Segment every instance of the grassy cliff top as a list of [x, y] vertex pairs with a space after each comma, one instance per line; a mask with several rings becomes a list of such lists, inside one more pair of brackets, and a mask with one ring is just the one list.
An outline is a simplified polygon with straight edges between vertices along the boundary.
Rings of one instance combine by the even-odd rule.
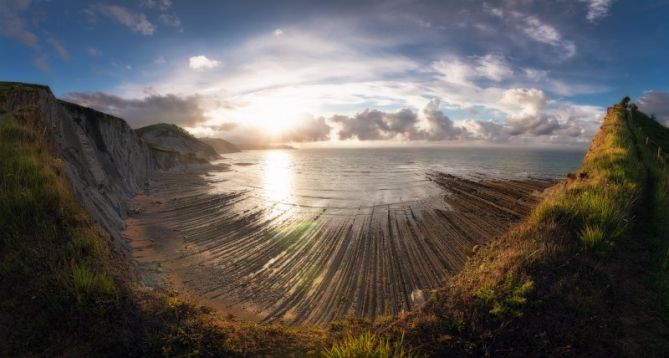
[[135, 130], [138, 135], [143, 136], [149, 133], [153, 134], [157, 136], [166, 135], [176, 135], [180, 136], [197, 141], [198, 139], [184, 129], [174, 124], [162, 123], [158, 123], [139, 128]]

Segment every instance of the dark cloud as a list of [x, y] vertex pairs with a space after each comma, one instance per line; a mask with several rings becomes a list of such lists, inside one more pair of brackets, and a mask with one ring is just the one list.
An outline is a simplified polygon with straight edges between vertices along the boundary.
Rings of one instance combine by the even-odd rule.
[[417, 113], [409, 109], [402, 109], [396, 112], [386, 112], [368, 109], [352, 117], [339, 115], [331, 117], [330, 121], [340, 124], [338, 135], [340, 140], [344, 140], [356, 138], [360, 140], [383, 140], [396, 139], [437, 141], [442, 140], [453, 140], [461, 137], [466, 134], [466, 129], [456, 126], [439, 108], [440, 101], [434, 100], [427, 104], [423, 112], [429, 128], [423, 129], [418, 129], [419, 118]]
[[417, 114], [409, 109], [403, 109], [392, 113], [368, 109], [352, 117], [340, 115], [334, 116], [329, 120], [335, 123], [339, 123], [340, 127], [338, 134], [340, 140], [344, 140], [356, 138], [360, 140], [378, 140], [391, 139], [398, 136], [410, 139], [414, 139], [416, 135], [417, 131], [415, 126], [418, 120]]
[[482, 140], [490, 142], [507, 142], [509, 135], [502, 124], [491, 121], [486, 121], [466, 120], [465, 123], [468, 129], [467, 134], [467, 139]]
[[638, 104], [640, 110], [650, 115], [655, 115], [659, 121], [669, 126], [669, 93], [654, 91], [648, 91], [635, 102]]
[[506, 123], [506, 131], [512, 136], [524, 134], [529, 134], [537, 136], [544, 135], [550, 135], [562, 128], [558, 120], [553, 116], [543, 113], [533, 113], [531, 114], [524, 114], [509, 117]]
[[423, 112], [430, 128], [427, 130], [421, 131], [419, 137], [430, 141], [451, 140], [456, 139], [466, 133], [466, 129], [459, 127], [455, 127], [451, 119], [444, 114], [439, 108], [440, 101], [435, 99], [429, 102], [424, 109]]
[[293, 126], [289, 132], [282, 135], [282, 140], [285, 142], [304, 142], [325, 141], [330, 139], [331, 126], [326, 121], [324, 117], [307, 117], [298, 122], [295, 126]]
[[203, 99], [199, 96], [180, 97], [175, 95], [161, 95], [153, 94], [141, 99], [126, 99], [113, 95], [100, 92], [75, 92], [65, 95], [66, 100], [107, 113], [113, 114], [125, 119], [134, 127], [139, 127], [160, 122], [171, 123], [181, 126], [194, 126], [206, 120], [200, 103]]

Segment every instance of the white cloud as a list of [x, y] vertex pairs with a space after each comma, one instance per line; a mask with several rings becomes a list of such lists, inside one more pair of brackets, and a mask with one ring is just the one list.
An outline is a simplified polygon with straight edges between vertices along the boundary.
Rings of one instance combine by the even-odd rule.
[[490, 8], [488, 5], [483, 8], [490, 14], [507, 22], [511, 23], [522, 33], [529, 38], [535, 41], [552, 46], [561, 51], [561, 57], [566, 59], [574, 56], [577, 51], [577, 47], [572, 41], [564, 39], [561, 33], [554, 27], [544, 22], [536, 16], [522, 13], [518, 11], [506, 11], [500, 8]]
[[161, 14], [159, 17], [160, 22], [165, 26], [173, 27], [174, 28], [181, 32], [183, 32], [183, 27], [180, 18], [175, 15], [171, 14]]
[[500, 81], [511, 77], [514, 73], [504, 57], [497, 55], [489, 54], [479, 58], [478, 63], [477, 70], [480, 76], [495, 81]]
[[26, 26], [20, 14], [26, 10], [27, 10], [30, 5], [30, 1], [26, 0], [21, 1], [0, 1], [0, 33], [5, 36], [15, 39], [33, 48], [38, 48], [39, 42], [39, 38], [31, 31]]
[[195, 56], [189, 58], [189, 67], [196, 70], [209, 69], [215, 68], [221, 64], [221, 62], [213, 59], [210, 59], [203, 55]]
[[122, 6], [114, 5], [107, 5], [100, 4], [92, 6], [88, 9], [89, 13], [98, 13], [115, 21], [129, 28], [134, 32], [138, 32], [144, 35], [152, 35], [156, 29], [155, 25], [148, 20], [144, 14], [134, 12]]
[[432, 65], [433, 69], [439, 73], [445, 81], [455, 84], [472, 86], [472, 79], [485, 79], [498, 82], [511, 77], [514, 73], [507, 61], [503, 56], [492, 54], [488, 54], [481, 57], [473, 57], [465, 60], [455, 57], [450, 57], [446, 59], [437, 61]]
[[284, 31], [282, 29], [278, 28], [273, 31], [273, 35], [277, 37], [284, 35]]
[[141, 6], [151, 9], [156, 8], [162, 11], [165, 11], [170, 9], [172, 5], [172, 1], [170, 0], [141, 0], [140, 3]]
[[[445, 140], [472, 141], [477, 140], [547, 143], [587, 143], [601, 111], [598, 107], [587, 108], [558, 99], [552, 99], [537, 86], [549, 87], [553, 82], [546, 71], [513, 67], [507, 58], [497, 53], [471, 57], [450, 55], [426, 64], [398, 54], [389, 44], [388, 36], [370, 37], [355, 31], [355, 26], [338, 27], [337, 36], [333, 37], [331, 29], [321, 23], [312, 28], [284, 28], [289, 36], [276, 36], [270, 31], [247, 41], [226, 52], [225, 68], [214, 57], [194, 56], [189, 62], [189, 68], [166, 68], [160, 79], [153, 83], [129, 84], [117, 89], [125, 95], [141, 97], [146, 86], [151, 85], [156, 94], [175, 93], [182, 96], [198, 94], [219, 100], [203, 104], [208, 120], [194, 128], [195, 132], [237, 138], [259, 133], [258, 129], [269, 120], [286, 119], [298, 126], [303, 118], [331, 118], [336, 115], [354, 118], [370, 109], [362, 118], [382, 117], [383, 121], [368, 129], [359, 121], [351, 122], [355, 130], [368, 140]], [[439, 99], [439, 108], [429, 116], [422, 111], [432, 99]], [[211, 61], [222, 67], [215, 71], [192, 71], [194, 66], [204, 70]], [[238, 123], [224, 133], [211, 131], [225, 123]], [[404, 109], [411, 111], [417, 116], [413, 127], [402, 127], [412, 119]], [[312, 132], [325, 135], [325, 128], [319, 121]], [[430, 136], [419, 134], [430, 129], [436, 133]], [[466, 117], [476, 109], [476, 120]], [[354, 141], [361, 140], [357, 135], [350, 134]]]
[[576, 53], [576, 46], [572, 41], [564, 40], [562, 36], [555, 27], [545, 23], [535, 16], [531, 15], [527, 15], [514, 11], [511, 13], [512, 17], [521, 21], [519, 25], [522, 32], [523, 32], [530, 38], [536, 41], [550, 45], [563, 50], [562, 57], [567, 58], [573, 57]]
[[98, 48], [94, 47], [88, 47], [86, 51], [89, 56], [94, 57], [100, 56], [102, 53]]
[[613, 1], [611, 0], [580, 0], [587, 3], [587, 11], [586, 18], [591, 22], [596, 22], [602, 19], [607, 16], [612, 5]]
[[531, 68], [525, 68], [524, 67], [523, 72], [527, 78], [533, 81], [540, 81], [546, 79], [548, 75], [548, 71]]
[[66, 48], [56, 39], [52, 37], [47, 40], [48, 42], [54, 49], [62, 60], [66, 61], [70, 59], [70, 55]]

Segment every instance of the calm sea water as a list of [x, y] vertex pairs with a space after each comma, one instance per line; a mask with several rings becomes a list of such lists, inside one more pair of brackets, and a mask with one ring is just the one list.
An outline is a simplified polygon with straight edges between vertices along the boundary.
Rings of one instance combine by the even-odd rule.
[[375, 148], [371, 149], [327, 149], [265, 150], [247, 151], [226, 155], [222, 162], [232, 165], [230, 171], [214, 173], [219, 191], [245, 191], [267, 204], [277, 203], [307, 207], [340, 208], [360, 208], [422, 200], [440, 193], [439, 189], [429, 180], [428, 174], [435, 171], [466, 177], [487, 177], [513, 179], [533, 177], [538, 178], [563, 178], [567, 173], [578, 168], [585, 150], [561, 150], [494, 148]]

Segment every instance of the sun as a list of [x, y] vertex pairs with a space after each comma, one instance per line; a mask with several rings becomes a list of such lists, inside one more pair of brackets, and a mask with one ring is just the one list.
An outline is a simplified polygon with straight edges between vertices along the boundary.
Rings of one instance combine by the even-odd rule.
[[244, 123], [252, 127], [256, 127], [263, 131], [268, 135], [277, 136], [283, 134], [292, 129], [303, 115], [299, 104], [296, 100], [287, 98], [264, 98], [253, 101], [238, 111], [238, 118]]

